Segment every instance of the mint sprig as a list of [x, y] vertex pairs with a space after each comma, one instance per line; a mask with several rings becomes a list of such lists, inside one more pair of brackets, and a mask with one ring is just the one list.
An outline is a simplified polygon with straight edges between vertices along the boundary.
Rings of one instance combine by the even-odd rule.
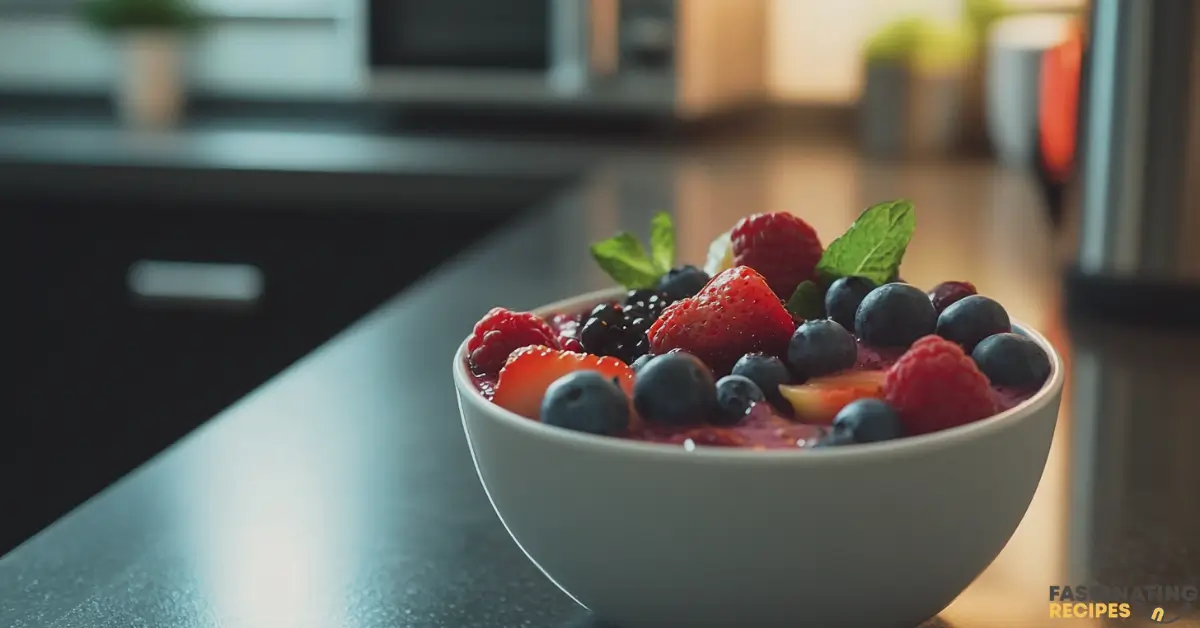
[[801, 283], [794, 292], [786, 305], [786, 309], [791, 313], [807, 320], [823, 318], [825, 314], [823, 291], [820, 286], [810, 279]]
[[636, 237], [628, 232], [621, 232], [610, 238], [592, 245], [589, 250], [599, 266], [615, 281], [630, 290], [652, 288], [662, 276], [668, 272], [673, 265], [676, 253], [675, 232], [670, 215], [662, 211], [651, 219], [650, 256]]
[[665, 212], [659, 212], [651, 220], [650, 244], [652, 260], [656, 268], [665, 273], [671, 269], [674, 263], [676, 252], [675, 230], [670, 215]]
[[913, 205], [909, 200], [900, 199], [875, 205], [865, 210], [844, 234], [829, 244], [816, 266], [818, 281], [805, 281], [799, 285], [787, 303], [788, 311], [807, 319], [824, 316], [824, 291], [836, 279], [849, 276], [861, 276], [881, 285], [892, 279], [898, 271], [909, 243], [915, 231], [915, 218]]
[[829, 281], [846, 276], [860, 276], [871, 280], [877, 284], [886, 283], [899, 269], [908, 244], [916, 230], [913, 203], [902, 199], [875, 205], [865, 210], [846, 232], [827, 247], [817, 265], [818, 274]]

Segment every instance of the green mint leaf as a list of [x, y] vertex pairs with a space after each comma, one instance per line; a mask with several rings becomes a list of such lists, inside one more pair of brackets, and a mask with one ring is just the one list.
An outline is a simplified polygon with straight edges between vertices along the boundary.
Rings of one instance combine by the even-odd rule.
[[676, 253], [675, 231], [670, 215], [665, 212], [659, 212], [651, 220], [650, 244], [652, 259], [655, 266], [661, 273], [665, 273], [673, 267]]
[[601, 268], [616, 282], [631, 290], [653, 287], [662, 273], [647, 255], [638, 239], [631, 234], [623, 232], [611, 238], [592, 245], [590, 249], [593, 257]]
[[821, 318], [825, 317], [823, 289], [817, 284], [809, 279], [799, 284], [787, 303], [786, 308], [790, 313], [808, 320]]
[[882, 285], [895, 275], [900, 266], [908, 244], [915, 230], [915, 218], [913, 204], [909, 201], [901, 199], [875, 205], [865, 210], [846, 232], [827, 247], [817, 266], [817, 271], [826, 282], [845, 276], [862, 276]]

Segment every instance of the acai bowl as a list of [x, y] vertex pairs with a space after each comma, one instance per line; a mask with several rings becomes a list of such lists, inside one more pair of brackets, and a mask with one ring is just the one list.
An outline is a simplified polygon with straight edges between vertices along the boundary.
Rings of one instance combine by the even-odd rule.
[[[1062, 362], [1046, 340], [964, 282], [951, 282], [924, 293], [895, 277], [913, 227], [912, 205], [901, 201], [873, 206], [827, 248], [791, 214], [755, 214], [715, 240], [706, 268], [668, 268], [669, 219], [656, 217], [647, 260], [611, 260], [606, 254], [635, 250], [624, 233], [593, 248], [593, 255], [625, 287], [584, 295], [523, 313], [490, 311], [454, 357], [454, 375], [464, 427], [481, 481], [502, 522], [523, 551], [562, 590], [604, 620], [623, 627], [679, 626], [915, 625], [942, 610], [997, 556], [1022, 519], [1042, 474], [1057, 416], [1063, 377]], [[648, 304], [652, 292], [665, 303]]]

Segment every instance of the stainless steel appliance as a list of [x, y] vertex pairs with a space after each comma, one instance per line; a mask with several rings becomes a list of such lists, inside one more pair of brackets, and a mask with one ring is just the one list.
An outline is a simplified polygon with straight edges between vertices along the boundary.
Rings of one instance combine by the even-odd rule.
[[664, 113], [690, 118], [757, 101], [764, 91], [767, 0], [368, 0], [371, 95], [376, 100], [403, 103], [551, 106]]
[[1067, 284], [1074, 311], [1139, 322], [1172, 323], [1200, 326], [1200, 3], [1189, 0], [1096, 0], [1092, 3], [1083, 92], [1081, 167], [1078, 195], [1078, 248], [1075, 268]]

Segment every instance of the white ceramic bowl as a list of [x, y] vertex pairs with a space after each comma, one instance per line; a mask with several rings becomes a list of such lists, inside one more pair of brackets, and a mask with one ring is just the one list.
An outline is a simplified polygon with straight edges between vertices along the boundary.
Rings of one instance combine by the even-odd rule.
[[[465, 343], [455, 355], [453, 369], [463, 423], [480, 478], [500, 518], [521, 549], [560, 588], [600, 618], [623, 628], [770, 626], [914, 626], [940, 612], [997, 556], [1023, 518], [1043, 472], [1057, 417], [1063, 381], [1063, 364], [1047, 340], [1028, 328], [1015, 326], [1052, 356], [1052, 374], [1042, 390], [1020, 406], [985, 420], [942, 432], [881, 443], [805, 451], [756, 451], [716, 448], [686, 449], [572, 432], [531, 421], [489, 403], [474, 387], [463, 361]], [[608, 290], [545, 306], [538, 314], [579, 310], [620, 293]]]

